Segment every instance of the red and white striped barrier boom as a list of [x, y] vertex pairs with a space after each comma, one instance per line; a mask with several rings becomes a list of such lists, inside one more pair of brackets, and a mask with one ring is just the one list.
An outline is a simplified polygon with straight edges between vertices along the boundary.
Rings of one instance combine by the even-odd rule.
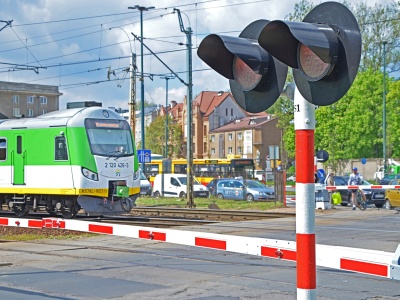
[[[56, 218], [32, 219], [8, 218], [0, 218], [0, 226], [5, 226], [31, 228], [54, 228], [92, 233], [103, 234], [171, 243], [190, 246], [201, 247], [232, 252], [266, 257], [296, 262], [297, 260], [296, 242], [290, 241], [219, 234], [190, 231], [124, 225], [61, 219]], [[400, 280], [400, 244], [394, 253], [356, 248], [322, 245], [316, 244], [316, 262], [318, 266], [349, 271]]]
[[351, 185], [347, 186], [325, 186], [323, 187], [327, 190], [335, 190], [354, 189], [400, 189], [400, 185]]

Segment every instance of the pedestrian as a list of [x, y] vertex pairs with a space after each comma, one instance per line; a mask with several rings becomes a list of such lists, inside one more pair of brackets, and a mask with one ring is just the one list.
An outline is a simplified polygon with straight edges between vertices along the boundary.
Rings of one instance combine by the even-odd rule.
[[[353, 186], [362, 185], [363, 181], [363, 178], [361, 174], [357, 172], [359, 171], [358, 170], [355, 166], [352, 170], [353, 172], [350, 176], [348, 181], [348, 185], [351, 186]], [[355, 196], [358, 189], [350, 189], [351, 193], [351, 199], [353, 207], [353, 208], [351, 209], [356, 210], [356, 205], [357, 205]], [[364, 192], [360, 189], [359, 189], [364, 200], [365, 202], [366, 200], [366, 198]]]
[[315, 172], [314, 175], [314, 179], [315, 183], [318, 183], [319, 182], [319, 178], [317, 172]]
[[[326, 186], [334, 186], [334, 173], [332, 172], [330, 172], [326, 178], [325, 181]], [[333, 209], [337, 209], [334, 206], [333, 202], [333, 198], [332, 196], [334, 192], [334, 190], [330, 189], [328, 191], [329, 195], [330, 207]]]

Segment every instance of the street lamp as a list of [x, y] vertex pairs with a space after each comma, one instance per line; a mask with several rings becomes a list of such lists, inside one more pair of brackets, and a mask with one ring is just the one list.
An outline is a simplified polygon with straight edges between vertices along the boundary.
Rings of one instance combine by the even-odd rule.
[[[143, 11], [147, 11], [156, 8], [154, 7], [145, 7], [137, 5], [132, 7], [128, 7], [128, 9], [137, 9], [140, 11], [140, 15], [141, 37], [141, 79], [140, 77], [141, 85], [141, 143], [142, 149], [145, 149], [145, 138], [144, 111], [144, 84], [143, 63]], [[143, 161], [142, 165], [142, 169], [144, 172], [145, 168], [145, 164]]]
[[386, 173], [386, 167], [387, 169], [386, 160], [386, 79], [385, 81], [386, 73], [386, 46], [387, 42], [383, 40], [383, 96], [382, 94], [383, 100], [383, 122], [382, 126], [383, 130], [383, 155], [384, 173]]
[[166, 119], [165, 124], [166, 122], [165, 137], [165, 158], [168, 158], [168, 81], [169, 79], [173, 79], [176, 77], [170, 76], [164, 76], [166, 77], [161, 77], [161, 79], [165, 79], [166, 81], [166, 104], [165, 108], [166, 114]]
[[135, 127], [135, 122], [136, 98], [136, 88], [135, 75], [134, 77], [136, 66], [136, 54], [133, 53], [132, 49], [131, 40], [128, 34], [123, 28], [119, 27], [112, 27], [108, 29], [111, 30], [115, 28], [121, 29], [124, 33], [125, 33], [128, 38], [131, 52], [130, 75], [130, 82], [129, 103], [129, 123], [132, 129], [133, 134], [134, 138], [136, 134]]

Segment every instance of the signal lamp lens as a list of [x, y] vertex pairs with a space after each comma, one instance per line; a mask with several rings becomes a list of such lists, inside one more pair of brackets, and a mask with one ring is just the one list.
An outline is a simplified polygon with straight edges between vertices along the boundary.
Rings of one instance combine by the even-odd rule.
[[329, 74], [332, 68], [331, 64], [323, 62], [319, 57], [306, 46], [303, 44], [299, 44], [298, 52], [299, 68], [303, 75], [310, 81], [317, 81]]
[[239, 58], [235, 57], [233, 61], [233, 75], [235, 80], [239, 85], [242, 89], [244, 91], [250, 91], [257, 87], [257, 86], [260, 82], [262, 78], [262, 75], [256, 73], [246, 64]]

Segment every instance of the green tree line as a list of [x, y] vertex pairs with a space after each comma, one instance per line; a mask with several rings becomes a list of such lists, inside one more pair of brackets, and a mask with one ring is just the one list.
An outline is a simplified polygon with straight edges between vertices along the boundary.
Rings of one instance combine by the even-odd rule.
[[[358, 74], [351, 88], [343, 98], [332, 105], [316, 107], [315, 150], [324, 149], [330, 154], [329, 162], [334, 164], [336, 160], [356, 158], [378, 158], [383, 156], [383, 72], [385, 60], [386, 98], [386, 149], [387, 157], [400, 157], [400, 119], [400, 81], [393, 76], [400, 70], [400, 3], [394, 1], [386, 5], [378, 4], [369, 7], [366, 2], [352, 5], [346, 2], [342, 2], [353, 12], [358, 21], [362, 37], [362, 55]], [[279, 117], [279, 125], [283, 130], [283, 158], [294, 158], [295, 154], [294, 110], [293, 103], [285, 97], [280, 97], [276, 103], [267, 111]], [[303, 0], [295, 4], [293, 13], [289, 14], [286, 19], [292, 21], [301, 21], [314, 6], [313, 1]], [[287, 82], [293, 81], [289, 71]]]

